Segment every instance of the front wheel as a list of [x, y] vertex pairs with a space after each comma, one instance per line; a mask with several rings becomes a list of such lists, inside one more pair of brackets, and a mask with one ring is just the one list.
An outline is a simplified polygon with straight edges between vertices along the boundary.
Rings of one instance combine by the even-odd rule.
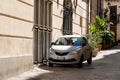
[[81, 68], [83, 65], [82, 63], [84, 58], [85, 57], [81, 56], [78, 66]]
[[88, 64], [92, 64], [92, 54], [91, 52], [89, 59], [87, 61]]
[[49, 66], [52, 67], [53, 67], [53, 64], [49, 62]]

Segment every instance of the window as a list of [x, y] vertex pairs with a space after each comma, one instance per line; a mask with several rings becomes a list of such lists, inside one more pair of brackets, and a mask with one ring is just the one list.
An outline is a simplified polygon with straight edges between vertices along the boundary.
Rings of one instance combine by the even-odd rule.
[[64, 7], [63, 16], [63, 35], [67, 35], [72, 34], [72, 16], [73, 12], [71, 11], [72, 9], [72, 4], [71, 0], [64, 0], [63, 3], [63, 9]]

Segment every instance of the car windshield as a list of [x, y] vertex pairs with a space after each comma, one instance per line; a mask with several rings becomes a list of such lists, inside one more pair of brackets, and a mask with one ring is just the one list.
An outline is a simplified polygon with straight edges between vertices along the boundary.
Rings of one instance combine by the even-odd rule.
[[60, 37], [62, 38], [58, 38], [55, 43], [54, 45], [66, 45], [79, 46], [81, 45], [81, 39], [83, 38], [79, 37]]

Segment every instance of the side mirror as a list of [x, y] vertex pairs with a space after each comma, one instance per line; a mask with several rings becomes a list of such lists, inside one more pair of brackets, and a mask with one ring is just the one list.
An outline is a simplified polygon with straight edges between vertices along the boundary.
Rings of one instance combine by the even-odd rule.
[[56, 43], [52, 42], [51, 42], [50, 46], [48, 47], [50, 47]]
[[55, 44], [53, 41], [51, 44], [51, 46]]

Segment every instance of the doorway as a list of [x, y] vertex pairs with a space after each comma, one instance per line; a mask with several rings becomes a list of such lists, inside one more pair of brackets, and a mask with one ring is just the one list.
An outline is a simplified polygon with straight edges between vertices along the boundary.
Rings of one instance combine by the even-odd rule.
[[116, 34], [117, 30], [116, 31], [117, 27], [117, 5], [113, 6], [108, 7], [110, 8], [110, 20], [113, 24], [110, 28], [110, 30], [114, 32], [115, 34], [115, 41], [117, 38], [117, 32]]

